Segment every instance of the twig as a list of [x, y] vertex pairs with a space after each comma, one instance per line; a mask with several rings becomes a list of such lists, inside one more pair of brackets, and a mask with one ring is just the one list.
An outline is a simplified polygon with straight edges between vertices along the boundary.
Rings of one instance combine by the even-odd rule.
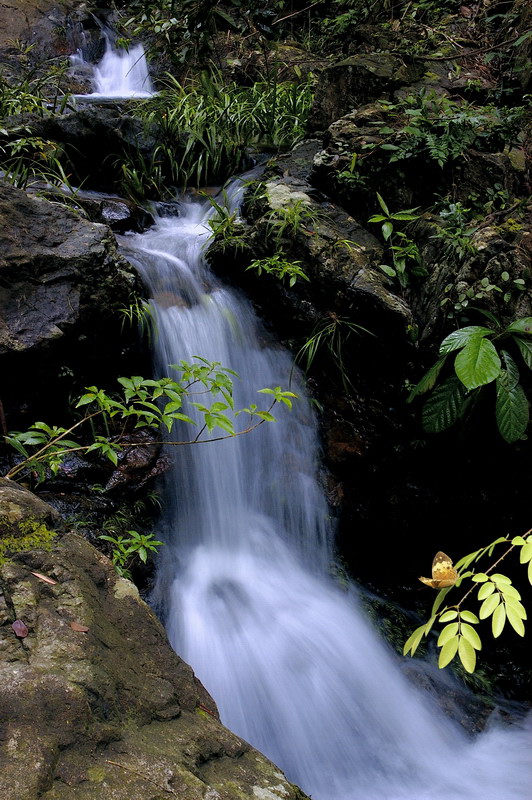
[[178, 794], [174, 789], [170, 787], [166, 787], [160, 784], [138, 771], [117, 762], [112, 761], [106, 759], [105, 763], [116, 766], [137, 776], [144, 780], [144, 781], [149, 782], [160, 790], [177, 796]]
[[485, 53], [504, 47], [513, 43], [523, 36], [532, 31], [532, 27], [509, 39], [491, 46], [481, 48], [463, 53], [457, 53], [446, 56], [435, 57], [425, 56], [414, 56], [417, 60], [432, 61], [451, 61]]

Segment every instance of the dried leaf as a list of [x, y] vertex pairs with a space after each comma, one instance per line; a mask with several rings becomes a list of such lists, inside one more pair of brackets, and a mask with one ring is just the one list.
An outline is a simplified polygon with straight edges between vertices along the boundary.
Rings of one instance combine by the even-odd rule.
[[20, 639], [27, 637], [29, 632], [28, 628], [22, 620], [16, 619], [12, 624], [12, 628], [16, 636]]
[[39, 579], [49, 584], [53, 585], [57, 584], [57, 581], [46, 576], [38, 572], [31, 571], [33, 572], [30, 573]]
[[83, 625], [77, 622], [73, 621], [70, 624], [71, 629], [77, 632], [84, 632], [84, 633], [89, 631], [89, 627]]

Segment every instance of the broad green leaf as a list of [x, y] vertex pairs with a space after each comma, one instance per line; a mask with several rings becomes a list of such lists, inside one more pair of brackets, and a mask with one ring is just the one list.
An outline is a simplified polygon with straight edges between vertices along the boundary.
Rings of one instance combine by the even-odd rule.
[[455, 373], [468, 390], [490, 383], [498, 377], [501, 367], [501, 361], [496, 349], [491, 341], [483, 337], [473, 337], [457, 355], [455, 361]]
[[462, 620], [469, 623], [476, 624], [479, 622], [479, 618], [472, 612], [468, 610], [465, 610], [461, 612], [461, 620]]
[[467, 624], [461, 624], [460, 630], [463, 637], [469, 641], [473, 648], [480, 650], [482, 646], [480, 638], [477, 632], [471, 625]]
[[463, 412], [467, 398], [467, 392], [462, 383], [453, 376], [435, 389], [431, 397], [427, 400], [422, 413], [422, 423], [425, 430], [431, 433], [438, 433], [452, 426], [460, 417]]
[[383, 223], [382, 228], [383, 238], [384, 236], [385, 241], [387, 241], [390, 237], [393, 232], [393, 226], [391, 222], [387, 221]]
[[514, 537], [511, 541], [512, 545], [519, 546], [526, 545], [527, 541], [523, 536], [518, 535]]
[[504, 332], [505, 333], [509, 333], [526, 334], [524, 335], [532, 334], [532, 317], [525, 317], [515, 321], [508, 326]]
[[419, 645], [425, 631], [425, 624], [416, 629], [406, 641], [403, 650], [403, 655], [407, 655], [410, 650], [412, 656]]
[[457, 618], [458, 614], [459, 613], [455, 610], [450, 610], [446, 611], [440, 616], [439, 621], [441, 623], [448, 622]]
[[501, 355], [506, 368], [506, 385], [508, 389], [512, 389], [519, 383], [520, 375], [519, 370], [516, 363], [507, 351], [501, 349]]
[[455, 656], [458, 650], [459, 642], [459, 637], [454, 637], [456, 638], [451, 639], [444, 644], [440, 652], [438, 663], [439, 669], [443, 668], [448, 665]]
[[510, 596], [505, 596], [505, 604], [507, 608], [512, 607], [515, 612], [523, 619], [527, 619], [527, 614], [526, 610], [520, 601], [514, 597]]
[[508, 604], [506, 606], [506, 614], [509, 622], [516, 632], [521, 636], [525, 636], [525, 627], [523, 622], [523, 618], [516, 608]]
[[492, 621], [492, 629], [493, 637], [496, 638], [500, 635], [504, 627], [506, 620], [506, 613], [505, 606], [502, 604], [498, 605], [493, 614]]
[[485, 619], [491, 615], [499, 605], [500, 601], [500, 597], [498, 593], [489, 596], [482, 604], [479, 610], [479, 616], [480, 620]]
[[524, 361], [527, 366], [532, 370], [532, 341], [515, 336], [514, 335], [513, 339], [520, 351]]
[[488, 583], [484, 583], [480, 588], [477, 596], [479, 601], [483, 601], [492, 594], [495, 590], [495, 585], [490, 582]]
[[447, 336], [441, 343], [439, 350], [439, 355], [446, 355], [451, 352], [463, 347], [473, 338], [481, 338], [493, 334], [494, 330], [481, 326], [468, 326], [457, 330]]
[[458, 631], [458, 622], [453, 622], [443, 628], [438, 639], [437, 643], [439, 647], [443, 647], [449, 640], [455, 637]]
[[460, 660], [468, 673], [473, 673], [476, 665], [476, 653], [474, 648], [470, 641], [464, 637], [461, 637], [459, 642], [458, 653]]
[[521, 596], [517, 589], [513, 585], [509, 584], [499, 584], [497, 588], [504, 594], [504, 598], [511, 597], [516, 598], [514, 599], [520, 600]]
[[446, 355], [437, 361], [425, 374], [418, 383], [411, 391], [407, 400], [409, 404], [417, 396], [423, 394], [433, 388], [444, 365], [446, 360]]
[[476, 583], [483, 583], [489, 580], [488, 575], [484, 573], [477, 573], [472, 577], [472, 581]]
[[496, 382], [497, 391], [496, 398], [496, 419], [498, 428], [503, 438], [509, 443], [513, 443], [522, 437], [525, 432], [528, 425], [529, 417], [529, 405], [524, 391], [521, 385], [517, 383], [510, 389], [507, 380], [499, 379]]
[[528, 577], [529, 582], [532, 584], [532, 560], [531, 560], [528, 565], [527, 575]]
[[505, 585], [511, 585], [511, 579], [507, 576], [503, 574], [499, 573], [493, 573], [490, 577], [493, 582], [497, 585], [497, 587], [503, 590]]

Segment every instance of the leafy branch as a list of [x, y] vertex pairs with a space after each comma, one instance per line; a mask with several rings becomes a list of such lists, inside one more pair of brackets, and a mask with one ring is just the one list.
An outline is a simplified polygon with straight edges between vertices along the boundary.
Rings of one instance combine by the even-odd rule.
[[[260, 393], [269, 395], [271, 401], [267, 409], [261, 409], [255, 404], [235, 411], [233, 396], [233, 377], [237, 377], [236, 372], [197, 356], [193, 363], [182, 361], [170, 367], [178, 373], [178, 381], [168, 377], [149, 379], [138, 376], [118, 378], [123, 394], [113, 396], [92, 385], [74, 406], [85, 409], [83, 417], [68, 428], [48, 425], [44, 422], [36, 422], [26, 432], [9, 432], [4, 438], [23, 458], [4, 475], [11, 479], [31, 474], [41, 483], [50, 473], [57, 474], [66, 456], [75, 452], [96, 453], [105, 457], [117, 466], [120, 451], [146, 443], [135, 440], [130, 431], [143, 428], [164, 429], [170, 434], [176, 422], [182, 422], [199, 427], [196, 436], [180, 440], [163, 437], [152, 443], [177, 446], [218, 441], [250, 433], [266, 421], [276, 421], [271, 412], [275, 405], [281, 403], [290, 408], [296, 395], [279, 387], [262, 389]], [[91, 440], [83, 443], [69, 437], [84, 425], [91, 428]], [[249, 425], [235, 431], [234, 418], [244, 413], [249, 415]], [[199, 423], [184, 412], [185, 402], [199, 413]], [[204, 395], [208, 395], [213, 402], [202, 402]], [[211, 435], [219, 429], [222, 435]]]
[[[414, 631], [404, 645], [403, 654], [413, 656], [423, 638], [428, 636], [435, 624], [445, 624], [439, 635], [437, 644], [440, 649], [438, 665], [443, 669], [457, 656], [468, 673], [475, 672], [477, 652], [482, 649], [482, 643], [476, 625], [491, 617], [491, 630], [493, 638], [499, 638], [507, 621], [518, 635], [524, 636], [527, 613], [521, 601], [521, 596], [508, 576], [493, 570], [516, 549], [520, 549], [519, 562], [527, 567], [528, 580], [532, 585], [532, 528], [524, 534], [513, 537], [499, 537], [488, 545], [465, 556], [455, 565], [457, 576], [454, 586], [459, 587], [465, 579], [470, 579], [471, 585], [455, 605], [444, 604], [448, 593], [453, 587], [444, 588], [439, 591], [432, 608], [429, 620]], [[510, 545], [484, 572], [475, 572], [474, 565], [485, 556], [491, 557], [496, 547], [505, 543]], [[466, 600], [478, 589], [477, 600], [480, 604], [478, 615], [463, 607]]]

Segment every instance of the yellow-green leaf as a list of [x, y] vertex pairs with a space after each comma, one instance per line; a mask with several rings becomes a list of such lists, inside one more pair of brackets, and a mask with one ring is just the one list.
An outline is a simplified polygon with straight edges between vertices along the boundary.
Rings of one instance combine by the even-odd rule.
[[461, 612], [461, 619], [469, 623], [471, 623], [475, 624], [479, 622], [479, 618], [472, 612], [468, 610], [465, 610]]
[[457, 652], [458, 648], [459, 639], [460, 638], [456, 637], [446, 642], [443, 646], [440, 652], [438, 664], [439, 668], [443, 668], [448, 665], [455, 656]]
[[498, 593], [489, 596], [482, 604], [479, 611], [479, 619], [485, 619], [491, 615], [499, 605], [500, 601], [500, 597]]
[[462, 636], [469, 641], [469, 642], [475, 649], [480, 650], [482, 646], [480, 638], [477, 632], [473, 627], [468, 624], [461, 623], [461, 632]]
[[465, 638], [461, 637], [459, 642], [458, 653], [460, 659], [467, 672], [472, 673], [474, 672], [476, 664], [476, 655], [475, 650], [471, 643]]
[[525, 563], [529, 562], [532, 558], [532, 542], [528, 541], [521, 549], [520, 558], [520, 563]]
[[506, 613], [505, 606], [502, 604], [498, 605], [493, 614], [492, 621], [492, 631], [494, 638], [497, 638], [501, 633], [504, 627], [506, 620]]
[[425, 628], [425, 625], [421, 625], [423, 626], [418, 627], [407, 640], [404, 646], [403, 651], [403, 655], [407, 655], [410, 650], [412, 656], [419, 645], [419, 644], [423, 636]]
[[495, 586], [492, 582], [488, 582], [483, 584], [480, 588], [478, 594], [478, 600], [481, 601], [485, 600], [488, 597], [495, 591]]
[[458, 631], [458, 622], [453, 622], [446, 626], [441, 632], [437, 643], [439, 647], [443, 647], [446, 643], [446, 642], [455, 637]]
[[508, 620], [516, 632], [521, 636], [525, 636], [525, 628], [522, 617], [516, 609], [510, 605], [506, 605], [506, 613]]
[[439, 620], [440, 623], [448, 622], [456, 619], [459, 613], [455, 610], [449, 610], [444, 612], [441, 616]]
[[524, 607], [520, 601], [515, 598], [507, 595], [504, 599], [507, 609], [510, 605], [518, 612], [522, 619], [527, 619], [527, 613]]
[[528, 578], [530, 583], [532, 584], [532, 559], [529, 563], [528, 568]]
[[498, 586], [501, 585], [501, 589], [505, 585], [511, 585], [511, 580], [508, 576], [498, 573], [493, 573], [490, 577], [493, 582]]

